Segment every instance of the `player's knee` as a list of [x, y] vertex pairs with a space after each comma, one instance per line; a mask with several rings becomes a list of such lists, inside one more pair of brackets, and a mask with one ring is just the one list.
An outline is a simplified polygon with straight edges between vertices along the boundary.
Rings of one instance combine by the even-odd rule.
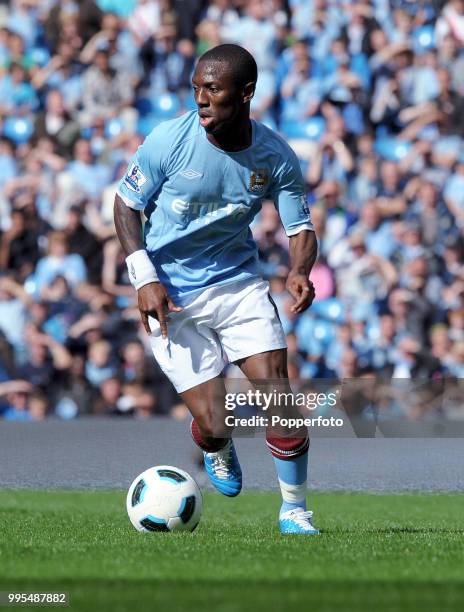
[[288, 378], [288, 374], [286, 354], [282, 351], [272, 351], [269, 356], [268, 366], [269, 370], [269, 378], [274, 379], [284, 379]]
[[278, 349], [254, 355], [252, 358], [246, 358], [235, 362], [243, 370], [247, 377], [257, 381], [263, 382], [267, 379], [288, 379], [287, 358], [287, 353], [285, 349]]

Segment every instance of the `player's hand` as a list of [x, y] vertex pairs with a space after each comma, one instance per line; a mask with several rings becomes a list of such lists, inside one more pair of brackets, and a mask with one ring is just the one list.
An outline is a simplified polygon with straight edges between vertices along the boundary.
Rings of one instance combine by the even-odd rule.
[[287, 280], [286, 287], [288, 291], [295, 300], [295, 302], [291, 308], [291, 312], [298, 314], [306, 310], [312, 303], [315, 296], [315, 292], [313, 284], [304, 274], [290, 272]]
[[165, 287], [160, 282], [147, 284], [138, 290], [138, 306], [140, 311], [142, 322], [147, 333], [151, 333], [148, 317], [151, 316], [157, 319], [160, 325], [162, 337], [166, 338], [168, 334], [167, 325], [168, 317], [167, 312], [179, 312], [183, 309], [174, 304], [166, 291]]

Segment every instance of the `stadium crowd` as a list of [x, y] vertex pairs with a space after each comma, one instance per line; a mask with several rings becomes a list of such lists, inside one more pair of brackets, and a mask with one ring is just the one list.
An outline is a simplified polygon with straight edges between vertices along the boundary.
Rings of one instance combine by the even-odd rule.
[[382, 0], [347, 2], [333, 0], [0, 0], [0, 415], [9, 420], [39, 420], [50, 414], [69, 419], [87, 413], [144, 416], [165, 413], [181, 419], [186, 412], [168, 381], [154, 363], [113, 225], [112, 210], [116, 185], [132, 155], [155, 124], [194, 108], [189, 79], [197, 56], [221, 42], [234, 42], [249, 48], [258, 62], [259, 78], [252, 106], [253, 116], [278, 131], [289, 141], [301, 161], [321, 253], [312, 275], [317, 297], [311, 309], [296, 319], [284, 286], [289, 264], [288, 243], [273, 204], [267, 201], [252, 227], [259, 249], [264, 274], [269, 280], [288, 339], [291, 378], [382, 376], [389, 378], [459, 379], [464, 377], [464, 0], [434, 1]]

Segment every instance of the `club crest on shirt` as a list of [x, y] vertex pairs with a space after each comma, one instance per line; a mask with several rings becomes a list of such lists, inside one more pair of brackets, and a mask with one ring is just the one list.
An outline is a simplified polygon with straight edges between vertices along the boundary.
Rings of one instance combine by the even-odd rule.
[[130, 189], [135, 192], [140, 193], [141, 187], [145, 184], [147, 180], [145, 176], [138, 165], [132, 164], [129, 170], [124, 179], [126, 186]]
[[249, 191], [256, 193], [260, 193], [264, 192], [266, 186], [269, 180], [268, 175], [265, 170], [253, 170], [250, 176], [249, 185]]

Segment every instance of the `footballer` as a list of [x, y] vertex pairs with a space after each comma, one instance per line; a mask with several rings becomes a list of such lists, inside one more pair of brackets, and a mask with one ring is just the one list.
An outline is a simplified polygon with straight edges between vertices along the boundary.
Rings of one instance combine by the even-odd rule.
[[[194, 441], [203, 451], [206, 471], [215, 489], [228, 496], [238, 495], [242, 486], [242, 473], [232, 438], [215, 436], [214, 419], [218, 386], [225, 393], [222, 371], [227, 363], [236, 363], [251, 382], [281, 379], [288, 386], [286, 340], [268, 285], [259, 275], [257, 248], [249, 226], [265, 200], [273, 200], [289, 239], [291, 266], [286, 287], [294, 300], [293, 313], [303, 313], [314, 300], [314, 289], [308, 277], [316, 258], [317, 243], [307, 204], [303, 178], [297, 158], [286, 142], [274, 132], [250, 117], [250, 106], [257, 80], [257, 65], [251, 54], [240, 46], [225, 44], [213, 48], [199, 58], [192, 80], [197, 109], [155, 127], [137, 151], [118, 187], [114, 209], [116, 231], [125, 253], [130, 279], [138, 294], [138, 304], [145, 329], [149, 334], [154, 356], [179, 393], [192, 415], [191, 433]], [[281, 533], [318, 534], [312, 523], [312, 513], [305, 508], [309, 441], [306, 429], [289, 436], [276, 436], [269, 430], [265, 439], [274, 459], [283, 501], [278, 517]], [[146, 220], [143, 227], [141, 210]]]

